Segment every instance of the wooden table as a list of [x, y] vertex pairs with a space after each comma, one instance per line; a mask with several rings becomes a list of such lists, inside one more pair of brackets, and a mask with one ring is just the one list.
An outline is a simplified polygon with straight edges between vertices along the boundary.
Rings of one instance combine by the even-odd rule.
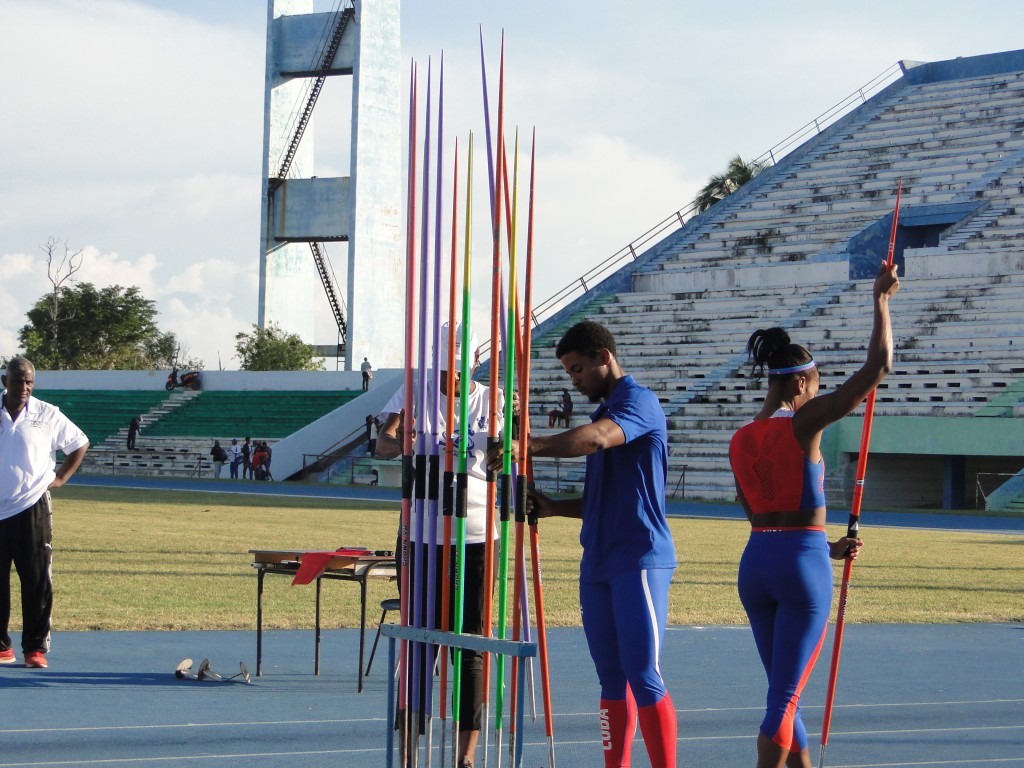
[[[395, 555], [388, 551], [365, 555], [338, 555], [331, 558], [322, 574], [316, 579], [315, 644], [314, 673], [318, 675], [320, 667], [321, 613], [321, 580], [328, 579], [357, 582], [360, 587], [360, 632], [358, 676], [358, 692], [363, 691], [363, 660], [365, 644], [367, 580], [371, 578], [394, 580], [397, 573]], [[262, 603], [264, 579], [267, 574], [279, 574], [294, 577], [306, 552], [294, 550], [249, 550], [253, 557], [253, 566], [257, 571], [257, 630], [256, 675], [262, 676]]]

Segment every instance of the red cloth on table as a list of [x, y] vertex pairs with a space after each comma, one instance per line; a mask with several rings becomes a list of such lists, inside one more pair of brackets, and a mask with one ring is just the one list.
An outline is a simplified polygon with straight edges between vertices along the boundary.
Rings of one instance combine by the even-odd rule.
[[371, 550], [361, 549], [340, 549], [335, 551], [325, 552], [308, 552], [302, 555], [299, 568], [293, 580], [292, 585], [304, 585], [310, 583], [322, 575], [330, 561], [337, 556], [362, 556], [371, 554]]

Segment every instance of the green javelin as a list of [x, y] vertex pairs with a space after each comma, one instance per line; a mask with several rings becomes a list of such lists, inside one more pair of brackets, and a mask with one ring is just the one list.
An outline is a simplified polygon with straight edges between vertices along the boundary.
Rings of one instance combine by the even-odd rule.
[[[453, 630], [457, 634], [461, 634], [463, 626], [467, 501], [466, 497], [468, 477], [468, 408], [470, 381], [470, 365], [473, 352], [470, 348], [471, 316], [471, 245], [473, 149], [473, 135], [470, 131], [468, 143], [467, 162], [466, 220], [465, 231], [462, 321], [462, 356], [460, 367], [458, 469], [456, 483], [456, 583]], [[453, 690], [452, 719], [456, 729], [460, 715], [460, 697], [462, 651], [457, 645], [454, 649], [452, 686]], [[454, 329], [449, 328], [449, 343], [453, 342]]]
[[[507, 299], [507, 328], [505, 344], [505, 358], [503, 460], [500, 482], [500, 531], [498, 585], [499, 592], [498, 609], [498, 637], [506, 640], [507, 628], [508, 545], [510, 531], [511, 499], [513, 396], [515, 385], [515, 361], [518, 300], [516, 262], [516, 236], [518, 181], [518, 130], [515, 135], [509, 253], [509, 277]], [[496, 661], [496, 706], [495, 727], [499, 740], [502, 729], [505, 656], [499, 655]]]

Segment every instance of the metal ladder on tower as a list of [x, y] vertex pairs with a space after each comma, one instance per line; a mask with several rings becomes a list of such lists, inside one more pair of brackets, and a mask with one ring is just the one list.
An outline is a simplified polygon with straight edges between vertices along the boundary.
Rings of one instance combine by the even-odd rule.
[[[326, 79], [326, 74], [321, 74], [315, 78], [309, 93], [306, 103], [296, 123], [295, 129], [276, 176], [270, 182], [268, 192], [272, 195], [285, 181], [295, 157], [302, 138], [312, 116], [317, 101]], [[328, 263], [326, 253], [319, 243], [312, 241], [310, 246], [314, 261], [339, 331], [342, 344], [347, 343], [347, 326], [344, 315], [344, 308], [335, 286]], [[350, 5], [340, 10], [329, 40], [320, 59], [319, 70], [325, 72], [329, 69], [340, 45], [345, 29], [355, 13], [354, 6]]]
[[[299, 117], [291, 140], [280, 165], [277, 175], [270, 182], [269, 191], [272, 195], [286, 179], [306, 128], [307, 128], [320, 93], [326, 80], [326, 74], [321, 74], [315, 78], [305, 105]], [[326, 72], [330, 67], [340, 45], [345, 29], [355, 13], [354, 7], [350, 5], [340, 11], [329, 41], [320, 60], [319, 71]]]
[[338, 295], [325, 254], [319, 243], [310, 241], [310, 246], [314, 260], [340, 333], [341, 340], [343, 344], [347, 342], [347, 327], [344, 314], [344, 308]]

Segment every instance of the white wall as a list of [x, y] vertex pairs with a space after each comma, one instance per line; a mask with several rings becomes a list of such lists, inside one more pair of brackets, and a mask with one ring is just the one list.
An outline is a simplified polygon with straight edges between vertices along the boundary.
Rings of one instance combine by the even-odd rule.
[[823, 262], [804, 262], [792, 265], [774, 264], [763, 266], [735, 267], [707, 269], [696, 263], [693, 269], [684, 271], [666, 270], [655, 270], [635, 275], [633, 279], [633, 290], [639, 292], [655, 292], [686, 293], [734, 289], [752, 289], [762, 287], [790, 287], [813, 283], [848, 282], [848, 263], [844, 261], [827, 261]]
[[[361, 390], [362, 380], [360, 371], [329, 371], [311, 372], [289, 371], [256, 372], [242, 371], [201, 371], [202, 389], [208, 391], [302, 391]], [[36, 384], [41, 389], [132, 390], [163, 389], [169, 371], [48, 371], [38, 370], [36, 374]], [[385, 371], [374, 371], [374, 383]]]

